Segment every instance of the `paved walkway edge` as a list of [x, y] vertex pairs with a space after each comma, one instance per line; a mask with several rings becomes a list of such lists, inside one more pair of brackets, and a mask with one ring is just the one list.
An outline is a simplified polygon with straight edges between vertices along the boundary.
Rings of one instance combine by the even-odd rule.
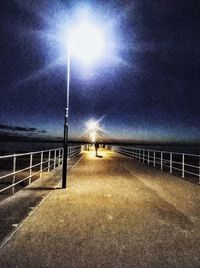
[[[52, 190], [32, 209], [19, 223], [16, 228], [7, 235], [0, 243], [0, 249], [2, 249], [6, 244], [15, 234], [22, 226], [31, 216], [49, 197], [54, 191], [59, 186], [60, 182], [57, 184], [56, 184]], [[83, 157], [83, 154], [70, 168], [70, 169], [74, 167], [80, 162]]]
[[2, 249], [5, 245], [14, 235], [21, 227], [29, 218], [43, 203], [53, 192], [58, 186], [61, 183], [59, 182], [48, 194], [48, 195], [43, 198], [38, 204], [38, 205], [35, 206], [32, 211], [29, 212], [27, 216], [24, 217], [13, 232], [12, 230], [11, 233], [6, 236], [2, 241], [0, 244], [0, 249]]

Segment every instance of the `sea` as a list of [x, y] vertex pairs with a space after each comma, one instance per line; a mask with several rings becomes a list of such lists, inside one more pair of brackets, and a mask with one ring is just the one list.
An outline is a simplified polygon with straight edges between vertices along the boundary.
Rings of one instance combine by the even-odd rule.
[[14, 142], [16, 141], [0, 141], [0, 153], [1, 157], [3, 155], [22, 153], [32, 152], [46, 150], [58, 148], [64, 147], [63, 146], [62, 142], [33, 142], [27, 141], [29, 142], [20, 141]]
[[[5, 155], [18, 153], [22, 153], [38, 151], [59, 148], [63, 147], [63, 146], [62, 142], [36, 142], [26, 141], [28, 142], [20, 141], [0, 141], [0, 155]], [[123, 145], [118, 145], [121, 146], [126, 146], [130, 147], [146, 149], [153, 150], [163, 151], [176, 152], [192, 154], [196, 154], [200, 155], [200, 145], [187, 144], [181, 145], [183, 144], [163, 145], [152, 145], [154, 144], [148, 145], [140, 144], [134, 145], [129, 145], [125, 144]], [[76, 145], [76, 144], [69, 143], [69, 146]]]

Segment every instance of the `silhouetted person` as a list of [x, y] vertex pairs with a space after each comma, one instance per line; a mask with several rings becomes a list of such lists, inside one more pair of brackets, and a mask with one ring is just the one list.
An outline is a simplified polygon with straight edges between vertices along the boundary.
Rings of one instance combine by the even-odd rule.
[[98, 150], [99, 146], [98, 142], [95, 142], [95, 145], [96, 157], [98, 156]]

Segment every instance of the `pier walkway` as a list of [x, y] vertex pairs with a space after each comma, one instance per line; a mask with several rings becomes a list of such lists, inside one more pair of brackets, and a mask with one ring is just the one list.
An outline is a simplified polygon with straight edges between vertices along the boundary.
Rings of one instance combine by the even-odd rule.
[[88, 267], [138, 267], [182, 267], [200, 267], [200, 187], [194, 184], [144, 165], [126, 157], [118, 155], [110, 151], [99, 150], [100, 157], [94, 157], [94, 151], [86, 152], [77, 165], [70, 170], [67, 189], [56, 188], [45, 200], [19, 227], [16, 232], [0, 250], [0, 267], [35, 267]]

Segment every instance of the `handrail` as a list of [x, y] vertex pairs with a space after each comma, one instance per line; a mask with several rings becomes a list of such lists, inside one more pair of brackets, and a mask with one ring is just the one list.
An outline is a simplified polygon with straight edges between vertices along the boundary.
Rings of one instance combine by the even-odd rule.
[[[4, 161], [4, 170], [1, 169], [0, 174], [0, 193], [1, 193], [11, 188], [13, 195], [15, 192], [15, 186], [27, 180], [29, 185], [31, 182], [33, 177], [38, 174], [40, 175], [40, 178], [42, 178], [42, 173], [45, 171], [49, 172], [56, 169], [58, 167], [63, 164], [63, 148], [57, 148], [53, 149], [32, 152], [15, 154], [11, 155], [0, 156], [0, 164], [3, 159]], [[68, 146], [68, 159], [71, 159], [79, 155], [83, 151], [84, 147], [83, 145], [77, 145], [73, 146]], [[27, 157], [23, 160], [22, 157]], [[7, 180], [4, 182], [3, 184], [3, 180]], [[10, 163], [10, 168], [8, 167]]]
[[133, 147], [123, 146], [109, 146], [110, 149], [116, 152], [135, 159], [139, 161], [140, 162], [147, 163], [149, 166], [152, 162], [154, 168], [155, 167], [160, 167], [161, 170], [169, 171], [170, 173], [174, 173], [176, 170], [176, 175], [178, 175], [177, 172], [181, 171], [181, 177], [184, 178], [188, 176], [188, 175], [191, 176], [198, 177], [198, 182], [200, 185], [200, 155], [195, 154], [183, 153], [167, 151], [163, 151], [144, 148]]
[[148, 151], [155, 152], [169, 153], [178, 154], [184, 154], [188, 156], [195, 156], [200, 157], [200, 155], [196, 154], [191, 154], [183, 152], [166, 151], [162, 150], [156, 150], [144, 148], [137, 147], [121, 146], [117, 146], [111, 145], [111, 147], [117, 147], [129, 149], [136, 149]]
[[[43, 152], [43, 153], [56, 150], [63, 149], [61, 148], [55, 148], [57, 149], [52, 149], [40, 151], [29, 152], [27, 153], [23, 153], [8, 155], [0, 156], [0, 159], [7, 158], [15, 156], [21, 156], [33, 154], [37, 154]], [[75, 145], [74, 147], [76, 147]]]

